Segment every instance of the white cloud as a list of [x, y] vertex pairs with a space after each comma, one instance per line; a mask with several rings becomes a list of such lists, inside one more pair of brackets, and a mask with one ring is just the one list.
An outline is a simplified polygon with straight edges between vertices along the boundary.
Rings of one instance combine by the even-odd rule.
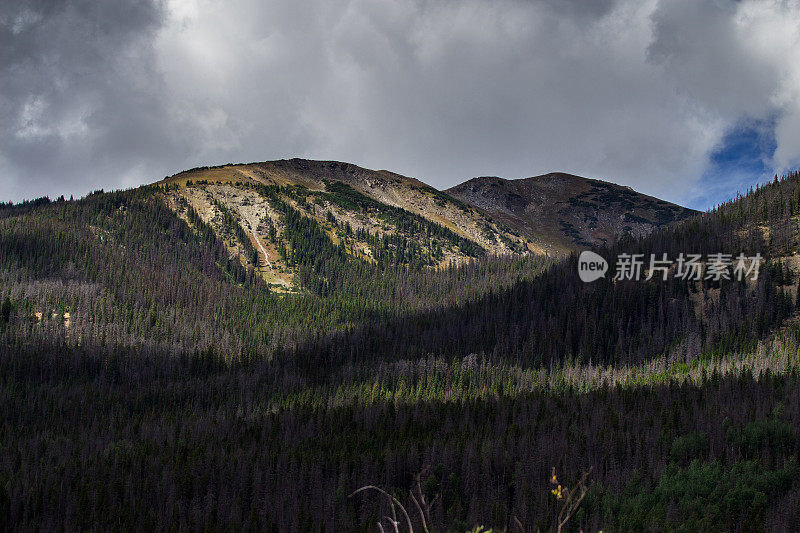
[[775, 83], [774, 90], [768, 95], [771, 105], [781, 113], [775, 131], [777, 146], [774, 156], [774, 168], [780, 172], [800, 165], [800, 2], [755, 2], [744, 4], [737, 14], [735, 22], [741, 39], [747, 43], [749, 51], [755, 61], [770, 66]]

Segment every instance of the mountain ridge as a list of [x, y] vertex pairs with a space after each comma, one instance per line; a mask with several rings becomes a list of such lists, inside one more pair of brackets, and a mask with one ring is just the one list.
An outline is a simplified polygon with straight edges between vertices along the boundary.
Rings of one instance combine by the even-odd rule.
[[[343, 243], [346, 253], [369, 261], [378, 260], [376, 246], [392, 249], [396, 260], [407, 263], [416, 261], [415, 245], [421, 246], [421, 263], [430, 267], [465, 261], [476, 253], [559, 256], [584, 247], [607, 244], [625, 233], [642, 237], [656, 228], [690, 216], [695, 212], [636, 192], [627, 187], [564, 173], [555, 173], [518, 180], [490, 177], [473, 178], [442, 192], [420, 180], [386, 170], [371, 170], [350, 163], [295, 158], [254, 163], [198, 167], [175, 174], [157, 183], [165, 189], [165, 198], [172, 209], [187, 219], [190, 206], [203, 221], [229, 237], [224, 240], [232, 256], [239, 256], [244, 266], [255, 266], [275, 288], [291, 290], [295, 272], [282, 251], [283, 221], [270, 202], [281, 201], [301, 215], [316, 221], [336, 244]], [[431, 233], [441, 233], [445, 241], [430, 239]], [[231, 219], [245, 232], [230, 226]], [[239, 244], [232, 234], [239, 233]], [[476, 244], [473, 250], [466, 241]]]
[[475, 177], [444, 191], [465, 202], [478, 206], [495, 215], [530, 239], [548, 239], [567, 249], [611, 244], [622, 235], [645, 236], [656, 228], [690, 217], [698, 212], [670, 202], [640, 193], [630, 187], [562, 172], [554, 172], [526, 178], [509, 179], [493, 176]]

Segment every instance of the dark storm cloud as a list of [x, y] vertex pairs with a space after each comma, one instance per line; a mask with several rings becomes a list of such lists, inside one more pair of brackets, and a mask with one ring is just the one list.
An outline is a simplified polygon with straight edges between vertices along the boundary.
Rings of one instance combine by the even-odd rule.
[[85, 191], [91, 188], [139, 182], [143, 178], [136, 169], [153, 171], [159, 167], [146, 162], [168, 157], [171, 151], [183, 148], [167, 135], [169, 125], [162, 122], [164, 114], [159, 77], [153, 70], [155, 54], [152, 43], [163, 19], [161, 11], [156, 5], [138, 1], [122, 2], [5, 2], [0, 27], [2, 34], [2, 72], [0, 96], [0, 119], [2, 123], [2, 195], [14, 198]]
[[299, 156], [336, 159], [403, 172], [442, 188], [475, 175], [496, 174], [515, 178], [558, 169], [613, 180], [678, 201], [687, 200], [733, 128], [745, 121], [773, 120], [775, 149], [763, 162], [771, 171], [797, 163], [800, 152], [800, 6], [799, 2], [586, 1], [444, 0], [319, 0], [311, 2], [172, 0], [164, 3], [74, 2], [11, 4], [3, 9], [0, 173], [0, 196], [14, 198], [138, 184], [194, 165]]

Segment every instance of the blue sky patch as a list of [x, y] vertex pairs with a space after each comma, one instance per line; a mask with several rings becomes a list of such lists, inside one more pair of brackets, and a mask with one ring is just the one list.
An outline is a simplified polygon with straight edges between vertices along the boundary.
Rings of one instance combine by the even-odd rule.
[[737, 192], [744, 194], [749, 187], [770, 179], [774, 176], [770, 162], [776, 149], [775, 128], [777, 116], [764, 120], [750, 120], [742, 121], [725, 134], [718, 148], [710, 154], [708, 168], [699, 182], [695, 187], [688, 207], [704, 210], [735, 197]]

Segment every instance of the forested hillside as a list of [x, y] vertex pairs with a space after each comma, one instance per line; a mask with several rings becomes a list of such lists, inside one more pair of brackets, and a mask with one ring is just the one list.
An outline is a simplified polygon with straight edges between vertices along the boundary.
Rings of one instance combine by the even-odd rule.
[[[613, 280], [613, 273], [589, 284], [578, 279], [576, 259], [517, 253], [495, 254], [461, 232], [411, 210], [388, 204], [339, 179], [314, 188], [286, 182], [188, 183], [193, 176], [128, 191], [94, 194], [76, 201], [45, 199], [0, 207], [0, 518], [0, 528], [27, 529], [239, 529], [289, 531], [372, 531], [391, 510], [379, 493], [350, 494], [368, 484], [388, 490], [409, 510], [415, 530], [466, 531], [480, 525], [511, 531], [554, 530], [563, 502], [551, 493], [551, 471], [569, 487], [591, 468], [587, 494], [566, 530], [800, 530], [800, 328], [798, 324], [800, 173], [792, 173], [717, 208], [642, 237], [630, 237], [594, 250], [611, 262], [621, 254], [760, 254], [764, 259], [757, 279]], [[419, 514], [409, 491], [434, 503]], [[347, 217], [360, 212], [360, 227]]]

